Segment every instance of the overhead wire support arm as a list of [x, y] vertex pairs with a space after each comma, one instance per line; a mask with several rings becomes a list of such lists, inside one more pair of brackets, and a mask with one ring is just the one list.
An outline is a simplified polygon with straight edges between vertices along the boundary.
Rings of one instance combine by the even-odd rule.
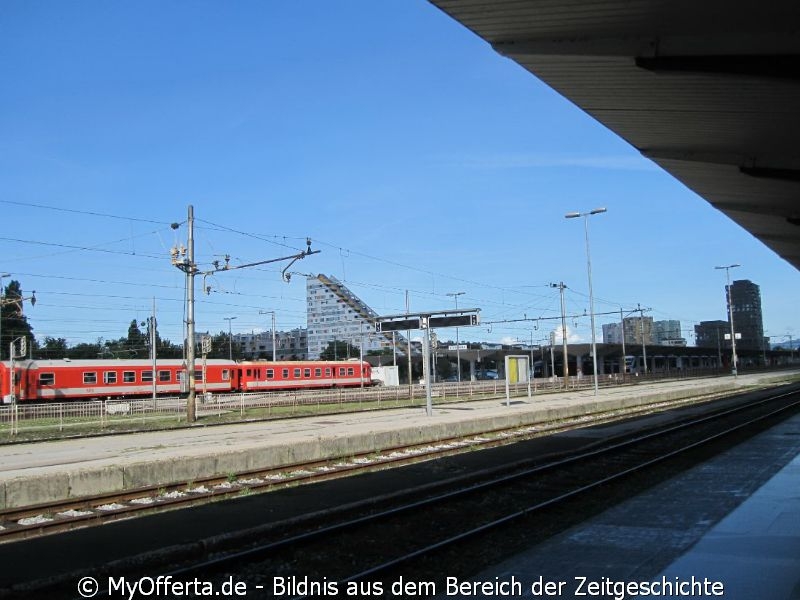
[[[203, 274], [204, 280], [208, 275], [224, 271], [288, 260], [292, 261], [282, 271], [282, 278], [288, 282], [291, 276], [286, 271], [294, 262], [320, 251], [311, 251], [311, 239], [306, 237], [307, 250], [288, 256], [229, 267], [229, 256], [225, 257], [226, 265], [220, 268], [218, 261], [214, 263], [215, 268], [209, 271], [201, 271], [195, 262], [194, 243], [194, 213], [193, 206], [189, 205], [187, 222], [187, 246], [174, 247], [170, 249], [171, 263], [186, 274], [186, 317], [185, 366], [184, 371], [187, 384], [187, 422], [192, 423], [196, 420], [196, 392], [195, 361], [195, 318], [194, 277], [198, 274]], [[171, 223], [171, 229], [176, 230], [180, 227], [180, 223]], [[211, 290], [206, 288], [207, 293]]]
[[286, 271], [296, 262], [310, 255], [316, 254], [321, 252], [321, 250], [311, 250], [311, 241], [309, 237], [306, 239], [307, 249], [296, 254], [272, 259], [267, 259], [239, 265], [231, 266], [227, 263], [230, 258], [226, 257], [226, 264], [220, 267], [218, 261], [215, 262], [215, 268], [211, 270], [202, 272], [203, 278], [203, 289], [209, 290], [205, 285], [205, 279], [207, 276], [222, 272], [241, 269], [289, 260], [291, 261], [281, 272], [282, 279], [288, 283], [292, 275]]
[[[562, 316], [556, 316], [554, 317], [527, 317], [515, 319], [510, 319], [490, 321], [484, 321], [483, 324], [500, 324], [504, 323], [527, 322], [557, 320], [561, 320]], [[566, 315], [566, 318], [575, 319], [589, 316], [586, 312], [578, 314]], [[615, 315], [619, 314], [619, 311], [608, 311], [604, 312], [596, 312], [595, 315], [609, 315], [613, 314]], [[643, 308], [642, 310], [646, 312], [653, 309]], [[638, 308], [633, 312], [639, 312]]]

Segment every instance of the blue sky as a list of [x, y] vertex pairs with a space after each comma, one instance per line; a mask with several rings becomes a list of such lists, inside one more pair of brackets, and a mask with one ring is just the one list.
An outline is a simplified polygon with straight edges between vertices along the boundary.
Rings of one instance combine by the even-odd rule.
[[[795, 335], [798, 272], [750, 235], [578, 109], [427, 2], [411, 0], [180, 2], [56, 2], [9, 0], [0, 5], [0, 72], [4, 90], [0, 97], [0, 270], [37, 294], [37, 305], [25, 310], [37, 336], [64, 337], [71, 343], [123, 337], [131, 320], [145, 320], [155, 299], [162, 338], [181, 340], [185, 277], [169, 263], [169, 248], [186, 240], [187, 206], [195, 206], [197, 262], [202, 270], [227, 253], [233, 265], [280, 257], [304, 248], [307, 235], [321, 253], [294, 264], [291, 284], [281, 281], [279, 266], [244, 269], [209, 277], [210, 294], [202, 294], [198, 279], [196, 316], [198, 331], [227, 331], [229, 316], [234, 333], [268, 328], [267, 310], [276, 310], [279, 330], [305, 325], [305, 273], [324, 273], [339, 278], [381, 314], [403, 312], [407, 289], [413, 311], [452, 308], [451, 292], [465, 292], [458, 305], [482, 308], [483, 327], [461, 331], [461, 339], [538, 341], [555, 323], [487, 323], [559, 315], [558, 291], [548, 284], [565, 282], [568, 313], [582, 314], [589, 306], [583, 225], [563, 214], [603, 206], [609, 211], [589, 220], [596, 311], [649, 307], [655, 319], [679, 319], [688, 336], [695, 322], [725, 318], [724, 273], [713, 266], [740, 262], [731, 275], [761, 285], [765, 330], [776, 342]], [[571, 338], [589, 340], [588, 317], [570, 322]], [[598, 327], [614, 317], [598, 316]]]

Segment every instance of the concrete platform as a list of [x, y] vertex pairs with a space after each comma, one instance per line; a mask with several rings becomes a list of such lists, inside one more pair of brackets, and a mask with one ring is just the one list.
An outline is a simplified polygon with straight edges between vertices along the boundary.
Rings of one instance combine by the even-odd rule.
[[[698, 579], [706, 578], [724, 583], [726, 598], [773, 600], [800, 600], [800, 456], [797, 456], [753, 495], [703, 536], [692, 548], [661, 573], [657, 578], [689, 580], [693, 576]], [[681, 597], [676, 595], [665, 595], [670, 599]]]
[[200, 425], [186, 429], [4, 446], [0, 447], [0, 507], [19, 507], [94, 494], [119, 491], [144, 486], [184, 482], [256, 469], [287, 466], [306, 461], [334, 459], [411, 444], [433, 442], [454, 436], [476, 434], [503, 428], [528, 425], [640, 405], [716, 392], [741, 391], [785, 382], [799, 373], [782, 371], [777, 373], [693, 380], [681, 380], [602, 389], [596, 398], [591, 389], [518, 399], [507, 407], [503, 401], [493, 400], [434, 406], [434, 414], [429, 416], [420, 408], [321, 416], [210, 427]]
[[[559, 597], [563, 598], [592, 597], [725, 598], [731, 600], [800, 600], [800, 416], [795, 416], [718, 456], [640, 494], [543, 543], [474, 576], [473, 581], [524, 581], [522, 598]], [[708, 584], [703, 590], [686, 586], [677, 593], [620, 593], [620, 586], [650, 582], [691, 583], [691, 579]], [[563, 584], [560, 595], [551, 596], [531, 588], [531, 583], [539, 581]], [[588, 593], [591, 585], [596, 585], [597, 594]], [[717, 584], [717, 594], [709, 586]], [[467, 598], [453, 594], [448, 598]]]

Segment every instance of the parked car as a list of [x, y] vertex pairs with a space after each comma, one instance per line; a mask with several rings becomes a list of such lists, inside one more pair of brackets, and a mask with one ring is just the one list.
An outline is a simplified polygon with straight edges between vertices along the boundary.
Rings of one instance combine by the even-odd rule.
[[479, 380], [498, 380], [499, 376], [496, 370], [490, 370], [479, 371], [476, 377]]

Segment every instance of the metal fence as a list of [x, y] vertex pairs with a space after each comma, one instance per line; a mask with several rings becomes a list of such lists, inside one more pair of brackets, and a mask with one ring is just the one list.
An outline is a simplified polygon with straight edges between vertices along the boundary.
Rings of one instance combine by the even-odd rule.
[[[174, 427], [186, 421], [186, 399], [179, 397], [160, 397], [156, 399], [74, 401], [33, 404], [0, 405], [0, 441], [75, 434]], [[295, 416], [425, 406], [426, 391], [423, 385], [402, 385], [397, 387], [344, 388], [257, 393], [197, 394], [197, 418], [234, 423], [246, 419], [265, 419]], [[433, 384], [431, 394], [435, 404], [492, 398], [505, 398], [505, 380], [446, 382]], [[535, 394], [593, 387], [592, 376], [573, 377], [565, 384], [562, 378], [533, 379], [530, 390]], [[626, 376], [624, 381], [618, 374], [601, 376], [599, 383], [603, 386], [645, 381], [644, 377]], [[515, 397], [528, 396], [528, 383], [510, 385], [510, 396]], [[649, 375], [646, 380], [677, 376], [673, 373]], [[710, 374], [693, 371], [683, 376]]]

